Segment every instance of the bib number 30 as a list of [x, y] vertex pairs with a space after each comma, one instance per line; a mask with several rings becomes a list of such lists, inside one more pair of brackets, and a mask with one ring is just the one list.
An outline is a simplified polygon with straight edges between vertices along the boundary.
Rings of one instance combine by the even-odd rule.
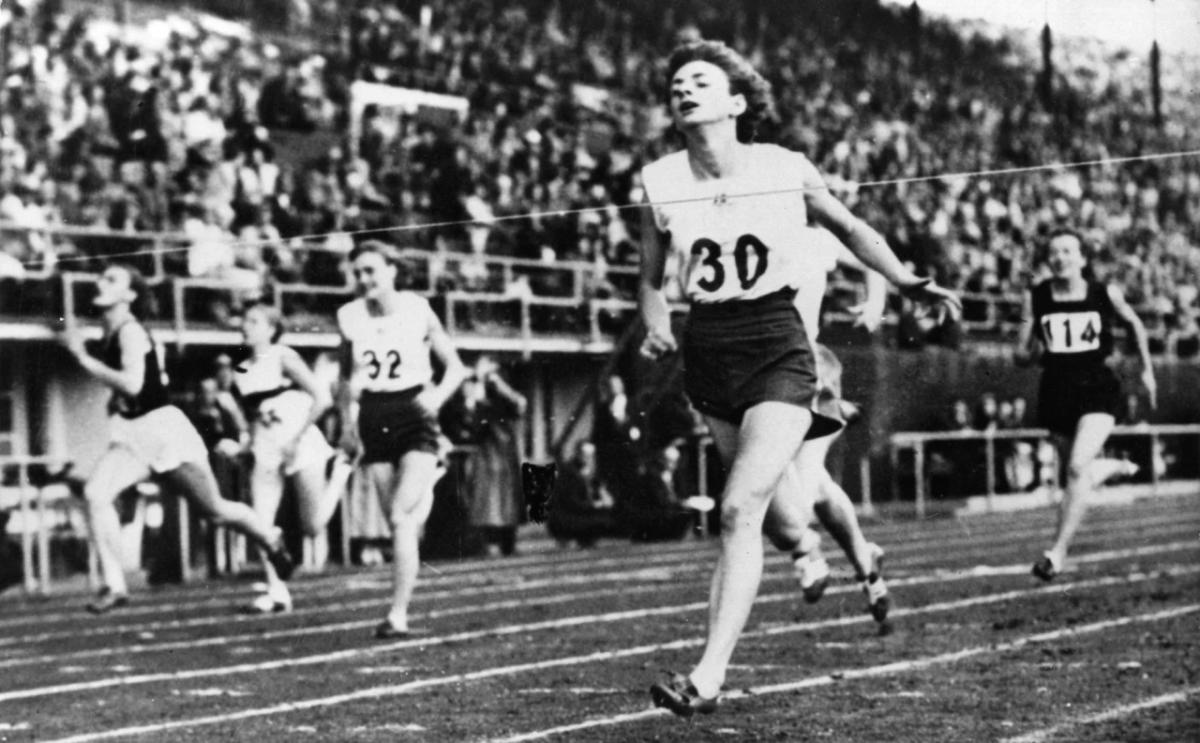
[[[745, 234], [737, 239], [734, 249], [735, 268], [741, 289], [746, 290], [751, 289], [765, 273], [768, 267], [768, 248], [755, 235]], [[697, 286], [707, 292], [716, 292], [725, 284], [726, 278], [725, 266], [721, 261], [722, 246], [715, 241], [707, 238], [700, 238], [694, 242], [691, 251], [692, 255], [701, 257], [700, 264], [711, 269], [711, 273], [698, 279]], [[754, 255], [753, 267], [751, 263], [751, 251]]]

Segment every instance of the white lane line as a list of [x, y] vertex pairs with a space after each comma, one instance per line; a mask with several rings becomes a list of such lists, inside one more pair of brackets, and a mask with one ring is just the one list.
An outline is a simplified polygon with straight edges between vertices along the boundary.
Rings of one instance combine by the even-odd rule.
[[[557, 561], [554, 552], [538, 555], [539, 561], [528, 566], [532, 570], [520, 574], [514, 573], [512, 561], [490, 561], [466, 566], [449, 574], [429, 576], [422, 584], [427, 587], [459, 585], [485, 587], [517, 584], [544, 574], [543, 582], [552, 583], [551, 576], [566, 577], [557, 574], [572, 569], [574, 561]], [[619, 557], [597, 557], [583, 563], [588, 567], [623, 567], [632, 561], [643, 567], [677, 563], [684, 564], [695, 559], [696, 554], [715, 549], [716, 538], [657, 549], [653, 552], [624, 554]], [[229, 602], [247, 594], [245, 586], [218, 586], [211, 586], [203, 600], [158, 604], [133, 605], [122, 612], [124, 618], [160, 612], [191, 611], [198, 609], [228, 609]], [[937, 534], [943, 529], [914, 531], [910, 526], [895, 541], [871, 536], [897, 555], [911, 547], [919, 551], [934, 543], [941, 545], [979, 543], [979, 536], [956, 528], [949, 536]], [[1089, 526], [1088, 537], [1098, 537], [1108, 533], [1129, 534], [1132, 527], [1141, 530], [1163, 525], [1181, 527], [1180, 513], [1160, 515], [1148, 518], [1136, 511], [1130, 511], [1126, 516]], [[299, 603], [346, 595], [346, 575], [297, 582], [292, 591]], [[47, 612], [36, 610], [28, 614], [0, 619], [0, 628], [31, 624], [43, 626], [51, 622], [76, 622], [80, 615], [78, 611]], [[1014, 523], [1011, 533], [1026, 538], [1034, 537], [1029, 528]], [[982, 533], [995, 541], [1003, 532], [992, 528]], [[383, 590], [359, 584], [350, 588], [367, 592]], [[1188, 523], [1187, 533], [1194, 533], [1196, 528]], [[0, 646], [12, 642], [0, 637]], [[330, 581], [338, 583], [331, 588], [326, 587]], [[356, 574], [356, 578], [362, 579], [364, 574]]]
[[[1010, 652], [1032, 644], [1055, 641], [1062, 638], [1094, 633], [1136, 623], [1161, 621], [1200, 612], [1200, 603], [1167, 610], [1103, 621], [1027, 636], [1003, 643], [976, 646], [933, 656], [889, 663], [865, 668], [848, 669], [831, 674], [730, 692], [722, 695], [722, 703], [728, 703], [747, 698], [786, 693], [864, 678], [872, 678], [926, 669], [932, 666], [950, 664], [973, 657]], [[595, 718], [567, 725], [500, 738], [489, 739], [489, 743], [524, 743], [528, 741], [540, 740], [592, 728], [605, 727], [670, 715], [669, 711], [662, 709], [648, 709], [634, 712]], [[1043, 738], [1013, 739], [1025, 743], [1040, 743]], [[1200, 687], [1192, 687], [1193, 692]]]
[[[450, 585], [460, 582], [470, 585], [495, 583], [497, 579], [511, 583], [514, 567], [529, 567], [537, 574], [552, 574], [573, 569], [577, 563], [586, 567], [619, 566], [632, 561], [645, 565], [690, 560], [698, 552], [716, 547], [716, 538], [705, 541], [687, 542], [626, 551], [619, 557], [603, 557], [577, 553], [544, 552], [500, 561], [470, 560], [434, 566], [423, 562], [423, 567], [433, 574], [423, 585]], [[867, 527], [868, 537], [897, 553], [908, 546], [978, 541], [970, 526], [979, 521], [978, 533], [994, 539], [1001, 529], [1026, 538], [1036, 537], [1047, 523], [1044, 516], [1021, 511], [1023, 519], [1000, 518], [1008, 514], [991, 514], [950, 521], [919, 522], [916, 527], [933, 527], [916, 530], [911, 522], [891, 522]], [[301, 602], [343, 596], [348, 587], [356, 591], [384, 590], [360, 583], [375, 575], [390, 585], [389, 575], [378, 571], [357, 571], [350, 576], [340, 573], [297, 581], [292, 592]], [[1110, 512], [1088, 522], [1088, 537], [1096, 537], [1108, 532], [1129, 533], [1131, 526], [1139, 531], [1159, 525], [1182, 526], [1181, 515], [1178, 511], [1147, 517], [1144, 508], [1113, 507]], [[189, 611], [202, 608], [227, 609], [229, 603], [246, 594], [245, 586], [222, 582], [205, 588], [206, 598], [198, 601], [151, 605], [134, 605], [121, 614], [128, 617], [160, 611]], [[78, 620], [79, 611], [48, 613], [41, 607], [33, 607], [29, 613], [0, 619], [0, 627]], [[0, 637], [0, 645], [10, 644], [11, 640]]]
[[[28, 657], [0, 659], [0, 668], [6, 668], [61, 663], [86, 659], [160, 652], [201, 647], [218, 647], [364, 629], [375, 625], [377, 620], [370, 619], [314, 625], [296, 628], [130, 645], [123, 645]], [[534, 605], [549, 606], [619, 595], [635, 595], [662, 591], [661, 585], [649, 585], [559, 594], [455, 607], [415, 614], [414, 619], [418, 621], [458, 615], [527, 608]], [[888, 578], [893, 587], [969, 579], [980, 576], [980, 571], [961, 572], [946, 576], [935, 571], [908, 578]], [[1130, 555], [1122, 550], [1081, 556], [1078, 561], [1091, 562], [1101, 560], [1126, 558]], [[1177, 542], [1139, 549], [1141, 555], [1160, 553], [1190, 546], [1189, 542]], [[1013, 566], [988, 567], [986, 575], [1012, 575], [1026, 572]], [[795, 580], [790, 572], [765, 574], [763, 584]], [[858, 593], [857, 584], [833, 585], [826, 591], [830, 594]], [[759, 601], [768, 603], [794, 594], [764, 594]]]
[[[537, 590], [543, 588], [590, 584], [607, 581], [658, 580], [677, 577], [661, 568], [647, 568], [645, 561], [635, 556], [640, 567], [636, 569], [588, 575], [568, 575], [503, 584], [494, 584], [436, 591], [425, 591], [432, 585], [425, 582], [415, 598], [416, 603], [488, 593]], [[220, 614], [186, 619], [165, 620], [113, 626], [107, 625], [12, 636], [0, 639], [0, 647], [19, 643], [24, 645], [58, 639], [110, 635], [114, 632], [126, 633], [257, 622], [264, 622], [264, 617], [238, 614]], [[956, 555], [957, 560], [979, 553], [985, 555], [993, 549], [988, 544], [1008, 545], [1013, 535], [999, 533], [986, 536], [956, 538], [936, 543], [942, 551], [951, 546], [966, 545], [974, 548]], [[314, 615], [378, 607], [382, 597], [374, 597], [347, 603], [336, 601], [329, 605], [296, 608], [294, 614]], [[916, 534], [911, 540], [887, 547], [893, 566], [910, 555], [930, 555], [929, 542]], [[229, 609], [228, 603], [206, 603], [200, 604], [182, 604], [133, 607], [122, 612], [123, 617], [206, 607]], [[41, 626], [53, 620], [78, 622], [79, 612], [9, 620], [9, 624], [28, 624], [33, 622]], [[696, 559], [701, 550], [694, 548], [688, 559], [676, 560], [675, 570], [711, 570], [709, 562]], [[1192, 534], [1193, 529], [1185, 527], [1163, 534], [1155, 534], [1156, 539]], [[767, 556], [767, 567], [787, 564], [788, 560], [783, 556], [772, 553]], [[1118, 525], [1111, 530], [1120, 536], [1130, 532], [1125, 525]], [[1089, 532], [1091, 538], [1103, 538], [1108, 532]], [[838, 554], [833, 556], [835, 566], [844, 559]]]
[[[343, 661], [371, 656], [411, 647], [425, 647], [519, 634], [534, 633], [573, 627], [614, 623], [623, 621], [697, 611], [707, 608], [707, 601], [561, 618], [532, 623], [504, 625], [440, 636], [424, 637], [324, 653], [251, 663], [179, 671], [117, 676], [87, 681], [0, 692], [0, 702], [123, 686], [226, 676]], [[1125, 550], [1115, 550], [1076, 557], [1074, 563], [1097, 562], [1172, 551], [1193, 546], [1190, 541]], [[916, 585], [975, 579], [971, 574], [931, 575], [889, 582], [894, 586]], [[795, 591], [758, 596], [756, 604], [796, 600]], [[993, 574], [1021, 575], [1029, 568], [1024, 564], [1015, 564], [995, 570]], [[1081, 587], [1095, 582], [1060, 583], [1058, 588]], [[1124, 582], [1128, 577], [1113, 577], [1105, 580], [1112, 582]], [[903, 612], [893, 612], [893, 616], [900, 616]], [[1051, 587], [1043, 587], [1039, 590], [1048, 591]], [[1025, 595], [1014, 591], [1013, 596]]]
[[[183, 720], [177, 720], [80, 734], [47, 743], [77, 743], [159, 733], [339, 705], [354, 701], [404, 695], [432, 688], [455, 685], [553, 668], [601, 662], [702, 645], [703, 637], [663, 643], [484, 669], [471, 672], [358, 690], [341, 694]], [[1067, 584], [939, 603], [896, 612], [906, 617], [1001, 602], [1048, 592], [1064, 593], [1070, 590], [1152, 579], [1161, 573], [1111, 578]], [[1002, 644], [992, 644], [975, 649], [976, 653], [993, 652], [1037, 641], [1140, 621], [1147, 621], [1200, 610], [1200, 604], [1136, 617], [1127, 617], [1040, 634]], [[743, 639], [866, 623], [872, 621], [865, 617], [842, 617], [744, 633]], [[859, 677], [895, 672], [905, 664], [931, 664], [961, 659], [965, 650], [929, 658], [888, 664], [866, 669], [853, 669], [823, 677], [822, 683], [831, 683], [836, 675], [842, 678]], [[619, 717], [621, 721], [663, 713], [663, 709]], [[814, 684], [810, 679], [792, 684], [792, 689]], [[1179, 573], [1200, 573], [1200, 567], [1190, 566]], [[604, 718], [601, 722], [589, 721], [592, 725], [611, 724]], [[775, 694], [775, 687], [762, 687]]]
[[1004, 739], [999, 743], [1044, 743], [1066, 731], [1077, 727], [1107, 722], [1126, 717], [1146, 710], [1180, 703], [1200, 693], [1200, 685], [1194, 685], [1170, 694], [1166, 694], [1110, 709], [1106, 711], [1089, 716], [1074, 718], [1048, 728], [1032, 731], [1019, 736]]

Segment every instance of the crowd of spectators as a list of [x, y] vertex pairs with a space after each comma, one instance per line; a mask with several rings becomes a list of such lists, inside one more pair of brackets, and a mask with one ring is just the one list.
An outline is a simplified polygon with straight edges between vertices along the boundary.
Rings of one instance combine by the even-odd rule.
[[[808, 153], [854, 210], [883, 232], [902, 257], [947, 285], [984, 295], [1016, 293], [1032, 281], [1039, 235], [1058, 223], [1075, 224], [1095, 240], [1098, 272], [1123, 284], [1130, 299], [1167, 332], [1194, 338], [1200, 269], [1200, 162], [1186, 157], [969, 178], [948, 174], [1186, 150], [1200, 121], [1200, 101], [1190, 83], [1200, 71], [1200, 57], [1164, 57], [1164, 125], [1154, 123], [1145, 55], [1068, 37], [1056, 39], [1053, 96], [1040, 96], [1035, 81], [1041, 67], [1033, 38], [926, 17], [871, 1], [803, 3], [783, 14], [770, 3], [699, 0], [633, 8], [610, 1], [577, 6], [552, 0], [497, 4], [488, 0], [366, 0], [356, 3], [291, 2], [299, 41], [273, 41], [235, 23], [193, 13], [119, 25], [94, 11], [66, 14], [51, 0], [23, 0], [5, 8], [0, 127], [0, 221], [38, 228], [62, 224], [180, 234], [188, 248], [178, 272], [224, 279], [248, 293], [271, 281], [337, 284], [345, 280], [336, 260], [316, 259], [306, 245], [345, 253], [357, 230], [389, 228], [396, 243], [434, 250], [611, 265], [636, 263], [637, 222], [618, 206], [640, 201], [639, 165], [674, 146], [660, 102], [665, 55], [677, 41], [705, 34], [729, 39], [771, 79], [778, 99], [777, 140]], [[350, 87], [357, 80], [460, 96], [470, 103], [465, 118], [399, 114], [375, 104], [353, 114]], [[34, 234], [4, 234], [0, 273], [121, 249], [92, 241], [51, 245]], [[491, 288], [462, 261], [448, 286]], [[599, 279], [588, 290], [605, 295], [625, 290]], [[466, 227], [420, 229], [449, 221]]]

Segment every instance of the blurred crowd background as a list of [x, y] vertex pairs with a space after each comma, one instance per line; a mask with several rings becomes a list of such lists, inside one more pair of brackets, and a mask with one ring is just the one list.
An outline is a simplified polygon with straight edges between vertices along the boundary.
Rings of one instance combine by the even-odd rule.
[[[1057, 36], [1048, 72], [1033, 38], [870, 1], [795, 3], [687, 1], [631, 7], [624, 3], [461, 0], [278, 3], [287, 27], [275, 35], [251, 32], [249, 25], [189, 11], [136, 18], [137, 6], [27, 0], [5, 4], [0, 127], [0, 222], [32, 227], [87, 226], [127, 233], [167, 232], [186, 237], [186, 258], [170, 264], [180, 274], [223, 278], [249, 289], [273, 282], [344, 283], [338, 260], [362, 229], [399, 228], [383, 235], [403, 247], [616, 266], [635, 263], [638, 226], [620, 206], [641, 200], [640, 165], [675, 146], [661, 106], [665, 57], [678, 41], [703, 35], [729, 37], [773, 82], [780, 115], [770, 137], [809, 155], [858, 214], [885, 234], [899, 255], [947, 285], [978, 293], [1013, 294], [1033, 278], [1038, 237], [1058, 223], [1084, 229], [1099, 250], [1098, 273], [1119, 281], [1154, 326], [1194, 340], [1200, 274], [1200, 159], [1187, 157], [970, 178], [935, 177], [947, 174], [1182, 151], [1198, 145], [1200, 57], [1168, 54], [1162, 62], [1162, 102], [1156, 119], [1146, 50], [1119, 49], [1093, 41]], [[358, 80], [459, 96], [470, 103], [466, 117], [394, 115], [374, 104], [353, 113], [351, 87]], [[54, 240], [10, 233], [0, 251], [0, 274], [103, 255], [117, 244], [96, 236]], [[453, 288], [488, 290], [488, 276], [465, 265], [446, 280]], [[602, 269], [590, 291], [603, 296], [630, 292], [605, 280]]]
[[[992, 307], [970, 296], [1015, 299], [1037, 278], [1041, 238], [1062, 224], [1081, 229], [1096, 250], [1095, 273], [1120, 284], [1151, 330], [1153, 351], [1186, 360], [1200, 356], [1200, 157], [1188, 156], [1045, 168], [1050, 165], [1200, 150], [1200, 55], [1165, 53], [1152, 76], [1149, 49], [1132, 50], [1061, 34], [1044, 40], [1027, 33], [929, 16], [919, 8], [864, 0], [631, 3], [546, 0], [273, 0], [255, 5], [11, 0], [0, 7], [0, 314], [7, 289], [35, 276], [95, 269], [112, 256], [162, 249], [167, 276], [213, 279], [248, 297], [285, 286], [344, 287], [348, 250], [368, 235], [435, 256], [453, 256], [435, 289], [562, 296], [554, 280], [506, 283], [474, 258], [509, 257], [551, 266], [573, 261], [590, 265], [583, 297], [632, 299], [634, 285], [610, 269], [636, 266], [640, 225], [629, 208], [645, 196], [638, 174], [643, 164], [678, 146], [663, 109], [665, 60], [676, 43], [700, 37], [723, 38], [749, 58], [774, 86], [779, 112], [766, 137], [809, 155], [841, 198], [917, 270], [966, 293], [968, 321]], [[614, 372], [594, 409], [595, 428], [560, 461], [566, 504], [550, 531], [565, 542], [591, 543], [597, 534], [676, 539], [696, 520], [677, 500], [691, 490], [686, 437], [697, 424], [683, 398], [666, 400], [652, 422], [632, 417], [621, 375]], [[485, 356], [442, 424], [470, 461], [454, 471], [475, 495], [458, 505], [493, 551], [511, 552], [523, 509], [515, 473], [525, 402]], [[436, 105], [401, 111], [379, 102], [356, 105], [356, 87], [367, 83], [416, 90], [465, 101], [465, 115]], [[992, 401], [974, 405], [962, 400], [947, 428], [1021, 425], [1024, 400]], [[895, 297], [897, 347], [961, 343], [959, 333], [931, 328]], [[1038, 486], [1045, 461], [1015, 444], [1001, 473], [1015, 490]], [[193, 392], [198, 417], [220, 428], [220, 357], [216, 373]], [[971, 491], [949, 449], [933, 472], [945, 492]], [[953, 175], [1022, 167], [1029, 171], [966, 177]]]

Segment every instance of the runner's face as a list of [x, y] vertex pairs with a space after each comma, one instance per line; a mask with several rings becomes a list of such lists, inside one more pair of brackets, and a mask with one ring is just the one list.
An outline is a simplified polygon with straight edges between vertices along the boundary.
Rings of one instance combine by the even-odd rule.
[[677, 127], [683, 129], [724, 120], [734, 121], [746, 108], [745, 98], [740, 94], [732, 94], [728, 75], [719, 66], [703, 61], [692, 61], [679, 68], [672, 80], [670, 94], [670, 112]]
[[123, 302], [128, 303], [133, 302], [136, 296], [131, 287], [130, 274], [126, 271], [117, 267], [110, 267], [101, 274], [97, 282], [97, 294], [93, 301], [94, 306], [101, 308], [111, 307]]
[[1072, 278], [1081, 275], [1085, 262], [1079, 242], [1074, 236], [1064, 235], [1053, 239], [1049, 246], [1048, 264], [1055, 277], [1061, 279]]
[[253, 308], [246, 312], [242, 325], [242, 333], [246, 345], [254, 347], [269, 344], [275, 329], [262, 310]]
[[360, 295], [366, 298], [374, 299], [393, 289], [396, 276], [396, 269], [377, 253], [368, 253], [361, 254], [354, 262], [352, 268], [358, 291]]

